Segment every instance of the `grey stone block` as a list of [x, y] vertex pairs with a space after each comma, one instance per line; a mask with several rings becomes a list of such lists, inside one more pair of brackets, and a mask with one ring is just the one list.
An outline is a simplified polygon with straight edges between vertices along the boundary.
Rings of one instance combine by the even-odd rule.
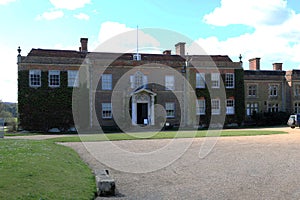
[[115, 194], [115, 180], [109, 176], [109, 174], [108, 170], [102, 170], [95, 172], [96, 181], [97, 191], [97, 195], [100, 196], [114, 196]]

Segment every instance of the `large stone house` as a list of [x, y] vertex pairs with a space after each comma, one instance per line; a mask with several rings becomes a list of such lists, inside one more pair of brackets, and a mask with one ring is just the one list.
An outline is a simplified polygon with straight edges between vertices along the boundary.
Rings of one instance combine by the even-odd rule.
[[88, 38], [81, 38], [81, 46], [79, 51], [39, 49], [32, 49], [27, 56], [21, 56], [19, 48], [18, 63], [18, 95], [20, 126], [25, 130], [46, 131], [55, 128], [66, 131], [71, 128], [96, 129], [100, 127], [104, 129], [119, 129], [123, 131], [130, 131], [140, 127], [161, 129], [166, 126], [175, 127], [185, 127], [206, 126], [210, 123], [241, 124], [244, 117], [244, 73], [241, 62], [234, 62], [227, 56], [185, 55], [185, 43], [175, 44], [176, 54], [172, 54], [170, 49], [160, 54], [111, 53], [101, 52], [88, 52]]

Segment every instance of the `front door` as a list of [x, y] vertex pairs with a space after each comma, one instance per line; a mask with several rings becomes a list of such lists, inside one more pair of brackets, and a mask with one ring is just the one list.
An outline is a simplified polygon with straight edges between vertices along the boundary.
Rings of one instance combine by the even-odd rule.
[[148, 121], [148, 103], [137, 103], [137, 124], [144, 124], [144, 119], [147, 119]]

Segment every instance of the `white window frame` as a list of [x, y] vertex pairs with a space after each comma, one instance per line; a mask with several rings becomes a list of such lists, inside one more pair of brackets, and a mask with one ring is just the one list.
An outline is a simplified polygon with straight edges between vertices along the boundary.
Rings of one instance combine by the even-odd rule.
[[247, 103], [246, 106], [246, 115], [248, 116], [252, 116], [254, 111], [257, 113], [258, 113], [258, 103], [256, 102], [252, 102], [254, 103]]
[[101, 82], [102, 90], [112, 90], [112, 74], [102, 74], [101, 77], [102, 81]]
[[166, 102], [165, 105], [166, 117], [169, 118], [174, 118], [175, 116], [175, 103], [173, 102]]
[[112, 117], [112, 104], [110, 103], [102, 103], [102, 118], [105, 119], [111, 119]]
[[226, 102], [226, 114], [229, 115], [234, 115], [235, 113], [235, 103], [234, 99], [227, 99]]
[[199, 115], [205, 115], [206, 108], [206, 104], [205, 99], [197, 99], [196, 102], [196, 114]]
[[225, 76], [225, 82], [226, 88], [235, 88], [235, 78], [234, 73], [226, 73]]
[[220, 99], [211, 99], [211, 114], [214, 115], [220, 115], [221, 113]]
[[279, 86], [275, 84], [270, 84], [269, 87], [269, 96], [272, 97], [277, 97], [278, 95], [279, 90]]
[[294, 87], [295, 88], [294, 93], [295, 96], [300, 96], [300, 84], [295, 84]]
[[196, 73], [196, 88], [205, 88], [205, 73]]
[[280, 111], [279, 107], [279, 103], [268, 103], [268, 106], [267, 111], [270, 112], [279, 112]]
[[135, 89], [141, 87], [142, 85], [144, 89], [148, 83], [148, 76], [144, 75], [142, 72], [138, 71], [135, 74], [130, 76], [130, 84], [132, 89]]
[[220, 88], [220, 73], [212, 73], [211, 76], [211, 87], [214, 88]]
[[48, 83], [49, 87], [60, 87], [60, 71], [58, 70], [49, 70], [48, 73]]
[[[256, 97], [257, 95], [257, 85], [251, 84], [253, 85], [248, 85], [247, 89], [248, 88], [247, 90], [249, 98], [250, 97]], [[256, 94], [253, 94], [254, 93]]]
[[79, 77], [78, 73], [79, 74], [78, 70], [69, 70], [67, 71], [68, 75], [68, 87], [79, 87]]
[[166, 90], [174, 90], [175, 89], [174, 84], [175, 86], [174, 82], [175, 84], [175, 79], [173, 75], [169, 75], [165, 76], [165, 86]]
[[32, 87], [41, 87], [41, 70], [30, 70], [29, 73], [29, 86]]
[[294, 102], [294, 112], [295, 114], [299, 114], [300, 112], [300, 102]]

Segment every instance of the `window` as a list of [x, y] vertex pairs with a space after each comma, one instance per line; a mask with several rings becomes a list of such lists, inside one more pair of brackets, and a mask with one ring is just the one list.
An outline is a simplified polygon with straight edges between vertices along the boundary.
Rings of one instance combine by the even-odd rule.
[[234, 73], [226, 73], [225, 78], [225, 82], [226, 88], [234, 88], [234, 84], [235, 86], [234, 81], [235, 83], [234, 78]]
[[235, 114], [235, 110], [234, 101], [233, 99], [227, 99], [226, 102], [226, 113], [227, 115], [231, 115]]
[[104, 119], [108, 119], [112, 118], [112, 104], [110, 103], [102, 103], [102, 118]]
[[205, 88], [205, 73], [196, 73], [196, 88]]
[[279, 112], [279, 107], [278, 103], [268, 103], [268, 112]]
[[165, 84], [166, 90], [174, 90], [174, 76], [165, 76]]
[[196, 106], [196, 114], [199, 115], [205, 115], [205, 99], [197, 99]]
[[49, 73], [48, 81], [49, 83], [49, 87], [59, 87], [60, 85], [60, 71], [58, 70], [50, 70]]
[[78, 75], [78, 71], [76, 70], [68, 70], [68, 87], [78, 87], [79, 85]]
[[300, 96], [300, 85], [295, 85], [295, 96]]
[[220, 86], [220, 74], [218, 73], [213, 73], [211, 74], [212, 88], [219, 88]]
[[295, 102], [294, 107], [294, 113], [296, 114], [300, 113], [300, 102]]
[[249, 85], [248, 88], [248, 96], [253, 97], [255, 97], [257, 94], [257, 86], [255, 85]]
[[246, 108], [246, 112], [247, 116], [249, 116], [253, 115], [253, 114], [258, 112], [258, 103], [247, 103]]
[[102, 74], [102, 90], [112, 90], [112, 74]]
[[30, 70], [29, 73], [29, 86], [32, 87], [40, 87], [41, 85], [41, 70]]
[[220, 100], [218, 99], [212, 99], [211, 102], [211, 111], [212, 115], [219, 115], [220, 113]]
[[167, 103], [165, 104], [166, 114], [167, 116], [165, 117], [170, 118], [174, 118], [175, 116], [175, 104], [173, 103]]
[[145, 88], [148, 82], [148, 77], [143, 74], [142, 72], [138, 71], [134, 74], [136, 75], [132, 75], [130, 76], [130, 80], [131, 88], [134, 89], [138, 88], [142, 86], [144, 87], [142, 88]]
[[270, 96], [274, 97], [278, 95], [278, 85], [270, 85], [269, 88], [269, 96]]

